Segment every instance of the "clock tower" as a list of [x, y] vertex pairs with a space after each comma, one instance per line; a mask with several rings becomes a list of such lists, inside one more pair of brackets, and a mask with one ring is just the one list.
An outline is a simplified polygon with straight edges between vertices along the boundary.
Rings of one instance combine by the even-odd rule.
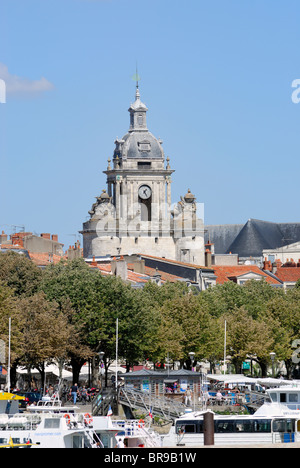
[[83, 224], [83, 245], [85, 257], [94, 256], [142, 254], [142, 253], [177, 260], [185, 260], [189, 259], [190, 263], [204, 264], [204, 236], [203, 221], [190, 224], [194, 226], [193, 230], [188, 229], [188, 239], [193, 238], [192, 248], [194, 252], [186, 256], [186, 251], [190, 252], [190, 248], [186, 248], [184, 228], [184, 221], [187, 215], [182, 208], [182, 200], [178, 205], [178, 209], [173, 210], [171, 204], [171, 177], [174, 171], [170, 167], [169, 158], [165, 158], [161, 140], [156, 138], [148, 129], [146, 116], [148, 109], [145, 104], [141, 101], [139, 88], [137, 84], [134, 104], [129, 107], [130, 119], [130, 126], [128, 132], [120, 139], [115, 139], [115, 147], [112, 160], [108, 159], [107, 171], [103, 171], [107, 178], [107, 189], [97, 198], [90, 212], [90, 220]]

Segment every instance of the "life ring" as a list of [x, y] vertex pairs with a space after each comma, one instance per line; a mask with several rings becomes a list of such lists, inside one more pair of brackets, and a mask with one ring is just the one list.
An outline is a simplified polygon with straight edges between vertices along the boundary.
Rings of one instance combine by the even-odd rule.
[[70, 424], [71, 420], [71, 418], [69, 414], [65, 414], [64, 417], [65, 418], [68, 425]]
[[145, 427], [145, 423], [144, 420], [140, 419], [138, 425], [139, 428], [144, 428]]
[[87, 412], [84, 416], [84, 421], [88, 424], [90, 425], [93, 421], [93, 420], [92, 416], [88, 413]]

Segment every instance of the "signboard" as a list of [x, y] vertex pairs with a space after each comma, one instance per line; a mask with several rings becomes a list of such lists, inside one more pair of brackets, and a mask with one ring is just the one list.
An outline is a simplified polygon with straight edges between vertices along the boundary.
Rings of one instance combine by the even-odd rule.
[[142, 383], [142, 391], [145, 392], [149, 393], [150, 388], [149, 385], [149, 380], [143, 380]]
[[245, 370], [250, 370], [250, 362], [243, 362], [242, 365], [242, 369]]

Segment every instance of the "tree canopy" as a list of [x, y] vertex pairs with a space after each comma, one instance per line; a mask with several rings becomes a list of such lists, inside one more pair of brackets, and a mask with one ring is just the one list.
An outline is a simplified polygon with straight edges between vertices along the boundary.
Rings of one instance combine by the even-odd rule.
[[270, 352], [275, 352], [278, 359], [284, 361], [290, 376], [298, 364], [293, 362], [293, 341], [299, 339], [300, 317], [300, 286], [286, 292], [272, 287], [264, 281], [251, 281], [242, 286], [229, 282], [198, 293], [181, 282], [159, 285], [149, 282], [142, 289], [136, 288], [114, 276], [103, 276], [80, 259], [69, 261], [64, 260], [43, 270], [38, 269], [28, 258], [12, 253], [0, 255], [0, 339], [7, 344], [8, 336], [8, 318], [12, 317], [12, 347], [13, 364], [39, 368], [42, 375], [46, 364], [56, 361], [62, 366], [67, 363], [73, 367], [74, 380], [78, 380], [81, 367], [87, 359], [91, 360], [92, 368], [97, 369], [100, 352], [104, 353], [104, 363], [106, 371], [115, 358], [116, 338], [116, 319], [119, 324], [119, 356], [128, 367], [147, 360], [153, 363], [164, 362], [168, 358], [189, 367], [189, 352], [195, 353], [195, 361], [209, 361], [212, 368], [223, 359], [224, 347], [224, 323], [227, 322], [227, 353], [237, 373], [241, 370], [242, 362], [250, 357], [260, 365], [262, 375], [266, 375], [270, 360]]

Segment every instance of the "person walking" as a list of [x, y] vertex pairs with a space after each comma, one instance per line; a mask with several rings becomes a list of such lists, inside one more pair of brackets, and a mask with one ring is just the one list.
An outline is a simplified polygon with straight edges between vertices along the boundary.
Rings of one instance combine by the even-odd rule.
[[85, 405], [87, 404], [87, 400], [88, 396], [87, 390], [85, 386], [83, 386], [81, 393], [82, 400], [82, 404]]
[[76, 382], [71, 388], [71, 393], [73, 400], [73, 404], [75, 405], [77, 400], [78, 388], [78, 386]]
[[188, 387], [187, 385], [187, 389], [185, 393], [185, 405], [189, 407], [190, 406], [192, 406], [192, 396], [193, 396], [192, 392], [189, 385]]

